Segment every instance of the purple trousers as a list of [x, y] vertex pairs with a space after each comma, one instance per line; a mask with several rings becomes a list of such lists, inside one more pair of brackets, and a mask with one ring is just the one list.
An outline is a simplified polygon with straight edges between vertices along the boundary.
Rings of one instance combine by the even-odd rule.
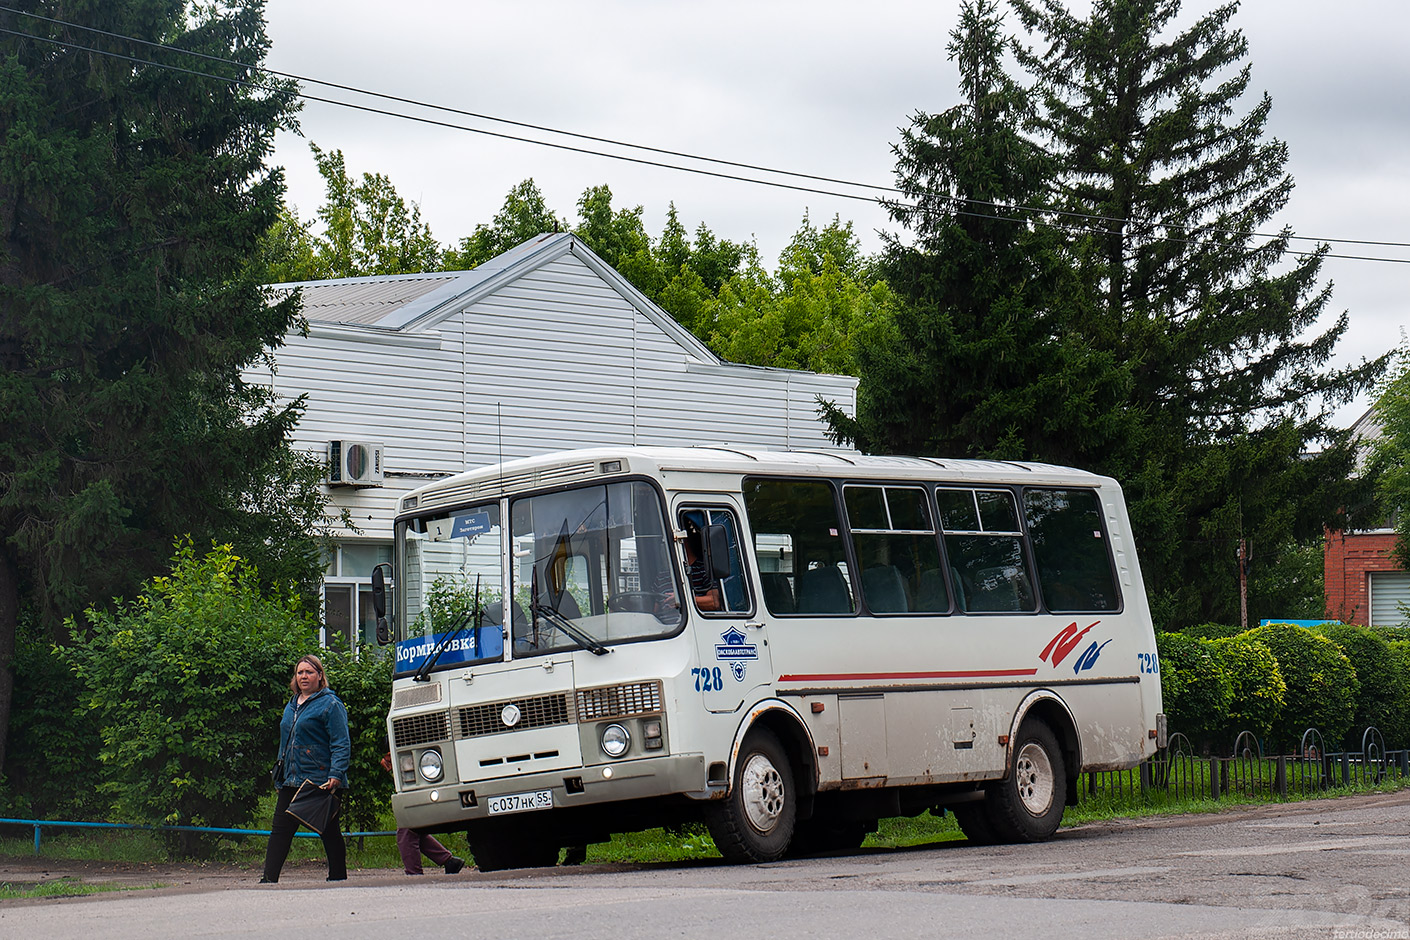
[[437, 865], [444, 866], [454, 855], [429, 833], [424, 835], [414, 830], [406, 828], [398, 828], [396, 835], [396, 843], [404, 865], [404, 872], [409, 875], [423, 875], [421, 860], [422, 853]]

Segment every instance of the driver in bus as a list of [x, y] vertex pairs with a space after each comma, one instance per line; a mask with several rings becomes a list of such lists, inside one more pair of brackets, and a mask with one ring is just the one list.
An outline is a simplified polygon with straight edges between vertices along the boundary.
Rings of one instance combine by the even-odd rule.
[[684, 523], [686, 535], [684, 546], [686, 561], [686, 573], [697, 608], [703, 611], [718, 611], [723, 609], [722, 596], [719, 583], [714, 580], [704, 557], [703, 544], [703, 533], [698, 522], [691, 516], [686, 516]]

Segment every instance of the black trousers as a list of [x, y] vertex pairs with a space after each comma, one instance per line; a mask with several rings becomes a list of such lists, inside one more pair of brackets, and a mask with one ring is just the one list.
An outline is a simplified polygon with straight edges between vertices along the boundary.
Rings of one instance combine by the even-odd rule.
[[[285, 811], [297, 792], [297, 787], [280, 787], [278, 793], [264, 865], [263, 877], [267, 881], [274, 882], [278, 879], [300, 821]], [[341, 800], [335, 798], [334, 809], [321, 837], [329, 867], [328, 880], [342, 880], [347, 877], [346, 860], [346, 849], [339, 822]]]

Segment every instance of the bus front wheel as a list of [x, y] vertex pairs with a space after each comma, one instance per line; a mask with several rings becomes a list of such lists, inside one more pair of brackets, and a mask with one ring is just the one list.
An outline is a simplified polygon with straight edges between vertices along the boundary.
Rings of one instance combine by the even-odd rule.
[[727, 861], [750, 863], [774, 861], [782, 857], [787, 850], [793, 836], [796, 814], [796, 795], [791, 767], [782, 746], [772, 732], [757, 727], [747, 734], [739, 752], [733, 784], [728, 797], [710, 806], [707, 812], [707, 824], [717, 848]]
[[983, 806], [989, 827], [996, 841], [1007, 843], [1028, 843], [1046, 840], [1057, 831], [1063, 814], [1066, 777], [1064, 759], [1056, 737], [1046, 723], [1031, 719], [1024, 722], [1014, 743], [1013, 762], [1008, 777], [989, 786]]

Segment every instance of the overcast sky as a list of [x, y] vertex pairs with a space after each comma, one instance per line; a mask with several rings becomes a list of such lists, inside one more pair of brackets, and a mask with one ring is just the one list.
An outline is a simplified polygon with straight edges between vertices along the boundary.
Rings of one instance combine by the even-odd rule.
[[[637, 0], [466, 2], [459, 0], [344, 1], [266, 0], [273, 69], [497, 117], [726, 160], [878, 185], [892, 184], [897, 129], [917, 110], [939, 112], [957, 103], [956, 72], [944, 53], [959, 3], [874, 0], [866, 4], [716, 0], [708, 4]], [[418, 202], [437, 239], [449, 245], [491, 219], [512, 186], [532, 176], [556, 212], [576, 222], [575, 201], [588, 186], [608, 184], [618, 207], [642, 206], [648, 233], [658, 237], [671, 201], [689, 230], [704, 221], [720, 238], [755, 241], [770, 267], [806, 213], [819, 225], [837, 215], [852, 222], [867, 251], [879, 248], [878, 230], [896, 230], [877, 206], [858, 200], [766, 187], [563, 151], [310, 102], [301, 115], [303, 138], [281, 133], [274, 162], [286, 167], [290, 202], [308, 219], [324, 198], [307, 142], [343, 151], [350, 173], [384, 172], [408, 200]], [[1289, 143], [1296, 191], [1277, 224], [1317, 238], [1410, 242], [1410, 7], [1402, 0], [1248, 0], [1233, 20], [1249, 39], [1253, 92], [1272, 95], [1271, 134]], [[1341, 363], [1377, 356], [1398, 343], [1410, 318], [1410, 264], [1330, 259], [1322, 271], [1336, 285], [1329, 317], [1348, 310], [1352, 323], [1337, 355]], [[420, 110], [439, 119], [591, 148], [598, 145]], [[1337, 244], [1333, 253], [1410, 259], [1410, 248]], [[305, 91], [398, 111], [414, 109], [309, 86]], [[1338, 413], [1348, 425], [1367, 404], [1363, 400]], [[1185, 16], [1208, 11], [1213, 2], [1186, 2]]]

